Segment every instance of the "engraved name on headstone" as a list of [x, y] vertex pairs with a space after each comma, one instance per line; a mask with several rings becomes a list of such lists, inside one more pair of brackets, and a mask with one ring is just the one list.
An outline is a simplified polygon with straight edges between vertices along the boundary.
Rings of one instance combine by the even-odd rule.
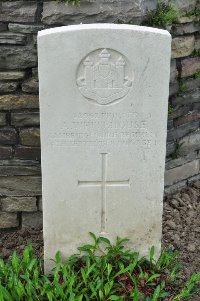
[[113, 241], [117, 236], [130, 238], [129, 247], [139, 251], [144, 256], [153, 244], [159, 253], [162, 227], [162, 206], [166, 135], [168, 87], [169, 78], [171, 37], [167, 31], [130, 25], [98, 24], [78, 25], [44, 30], [39, 33], [38, 43], [39, 49], [39, 65], [42, 165], [45, 265], [46, 272], [53, 267], [52, 258], [59, 249], [63, 259], [76, 252], [76, 248], [89, 240], [88, 232], [92, 231], [97, 235], [104, 235]]

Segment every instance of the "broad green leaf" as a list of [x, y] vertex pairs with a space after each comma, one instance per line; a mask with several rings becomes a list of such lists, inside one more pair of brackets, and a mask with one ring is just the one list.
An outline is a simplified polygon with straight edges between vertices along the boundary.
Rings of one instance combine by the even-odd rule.
[[152, 301], [157, 301], [160, 295], [160, 285], [158, 285], [155, 290], [153, 296]]

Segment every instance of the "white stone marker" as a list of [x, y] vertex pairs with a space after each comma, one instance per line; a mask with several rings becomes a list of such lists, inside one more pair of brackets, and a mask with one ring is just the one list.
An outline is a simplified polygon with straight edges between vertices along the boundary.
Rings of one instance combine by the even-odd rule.
[[42, 166], [45, 258], [46, 271], [50, 271], [54, 263], [50, 260], [59, 249], [64, 258], [77, 252], [76, 248], [90, 240], [88, 232], [93, 232], [97, 235], [105, 236], [114, 241], [117, 236], [130, 238], [129, 247], [139, 251], [143, 255], [147, 254], [150, 247], [154, 245], [158, 254], [160, 248], [162, 216], [163, 180], [164, 174], [169, 76], [171, 39], [170, 34], [164, 30], [128, 25], [98, 24], [79, 25], [49, 29], [40, 32], [38, 40], [39, 50], [39, 64]]

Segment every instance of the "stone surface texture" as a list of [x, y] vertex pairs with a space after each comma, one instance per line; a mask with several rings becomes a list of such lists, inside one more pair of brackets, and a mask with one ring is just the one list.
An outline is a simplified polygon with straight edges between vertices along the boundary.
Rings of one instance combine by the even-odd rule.
[[0, 228], [3, 229], [17, 227], [19, 226], [19, 221], [17, 217], [17, 213], [10, 213], [4, 212], [0, 212]]
[[196, 160], [191, 162], [175, 168], [166, 171], [165, 176], [165, 185], [168, 186], [172, 185], [178, 182], [178, 181], [186, 179], [198, 174], [200, 170], [199, 161], [200, 160]]
[[169, 3], [177, 8], [177, 9], [185, 11], [193, 11], [195, 9], [197, 1], [195, 0], [191, 0], [187, 1], [183, 0], [169, 0]]
[[[167, 31], [128, 25], [117, 25], [95, 24], [59, 28], [43, 31], [39, 36], [39, 66], [42, 162], [45, 263], [47, 272], [52, 266], [50, 259], [56, 253], [56, 249], [62, 250], [63, 258], [76, 251], [77, 246], [87, 241], [87, 234], [89, 229], [114, 241], [117, 235], [130, 238], [130, 246], [140, 251], [141, 254], [147, 254], [152, 241], [158, 255], [160, 247], [163, 187], [164, 189], [164, 162], [166, 142], [168, 87], [169, 82], [171, 37]], [[57, 81], [57, 89], [53, 86], [59, 72], [61, 81]], [[87, 218], [80, 219], [80, 213], [85, 210]], [[90, 72], [95, 72], [96, 83], [91, 76]], [[93, 43], [97, 32], [100, 38]], [[55, 121], [48, 122], [53, 114]], [[137, 211], [137, 215], [132, 220], [132, 214]], [[59, 224], [55, 224], [59, 215], [60, 220]], [[111, 65], [112, 74], [107, 73]], [[135, 172], [142, 168], [143, 173]], [[158, 62], [156, 52], [160, 57]], [[154, 72], [155, 65], [158, 72]], [[159, 154], [155, 151], [159, 147]], [[65, 75], [68, 69], [70, 74]], [[162, 81], [158, 81], [162, 75]], [[63, 183], [67, 183], [68, 189]], [[53, 195], [56, 189], [57, 195]], [[57, 48], [59, 42], [61, 47]], [[57, 102], [52, 101], [56, 98]]]
[[22, 228], [35, 229], [42, 229], [43, 223], [43, 221], [42, 212], [38, 211], [33, 213], [23, 212], [22, 215]]
[[[79, 7], [70, 5], [66, 6], [56, 1], [18, 0], [14, 1], [1, 1], [0, 6], [0, 123], [1, 129], [0, 158], [0, 171], [6, 176], [25, 174], [30, 177], [38, 171], [38, 164], [40, 160], [40, 146], [26, 145], [21, 145], [19, 133], [26, 128], [39, 128], [38, 102], [37, 44], [36, 40], [37, 32], [48, 27], [53, 27], [67, 24], [90, 23], [106, 23], [110, 22], [121, 23], [141, 24], [150, 10], [156, 9], [157, 1], [153, 0], [95, 1], [82, 0]], [[198, 57], [193, 57], [195, 52], [191, 52], [193, 48], [193, 40], [195, 39], [194, 47], [197, 52], [200, 48], [200, 25], [199, 18], [193, 14], [196, 2], [196, 8], [200, 9], [199, 2], [192, 0], [165, 0], [166, 4], [171, 2], [178, 7], [180, 16], [176, 24], [166, 26], [173, 36], [174, 42], [172, 56], [176, 54], [171, 63], [170, 92], [169, 104], [170, 102], [168, 129], [167, 155], [166, 162], [172, 162], [165, 167], [172, 169], [177, 167], [178, 162], [182, 165], [199, 159], [200, 145], [198, 139], [200, 100], [200, 81], [198, 77], [199, 67]], [[167, 187], [166, 191], [175, 191], [195, 179], [191, 177], [186, 180], [177, 179], [177, 183]], [[33, 197], [38, 198], [39, 182]], [[29, 166], [28, 161], [31, 161], [35, 168]], [[6, 159], [10, 165], [3, 166]], [[13, 227], [16, 227], [15, 219], [13, 222]], [[24, 162], [22, 167], [19, 162]], [[58, 101], [55, 96], [54, 102]], [[7, 223], [8, 228], [12, 225]], [[20, 215], [16, 215], [18, 220]], [[180, 15], [183, 10], [183, 16]]]
[[177, 37], [172, 40], [172, 58], [178, 58], [188, 56], [193, 52], [195, 45], [195, 37], [193, 36], [190, 36], [186, 37]]
[[26, 40], [27, 40], [26, 36], [21, 34], [8, 32], [4, 32], [0, 33], [0, 44], [7, 44], [20, 45], [24, 45], [26, 44]]
[[0, 194], [4, 196], [30, 196], [41, 195], [41, 177], [35, 176], [10, 176], [12, 177], [6, 176], [1, 176], [0, 179]]
[[20, 127], [23, 126], [39, 126], [40, 121], [39, 120], [39, 114], [38, 112], [24, 113], [21, 112], [17, 113], [11, 113], [11, 124], [14, 126]]
[[26, 128], [21, 130], [19, 135], [20, 137], [20, 141], [22, 145], [33, 146], [39, 146], [40, 144], [40, 130], [37, 128]]
[[7, 110], [26, 109], [38, 109], [39, 105], [39, 97], [36, 95], [5, 95], [1, 96], [0, 94], [0, 110]]
[[14, 82], [0, 82], [0, 92], [1, 94], [12, 93], [16, 91], [18, 86], [18, 83]]
[[37, 5], [37, 1], [6, 1], [0, 3], [0, 9], [1, 7], [0, 14], [0, 18], [1, 22], [20, 22], [24, 23], [29, 22], [34, 22], [36, 17]]
[[[11, 70], [18, 69], [24, 69], [34, 67], [37, 65], [37, 56], [36, 51], [33, 47], [27, 46], [22, 47], [18, 46], [13, 47], [9, 46], [3, 46], [1, 47], [0, 48], [0, 68], [5, 69]], [[8, 58], [10, 59], [8, 61], [7, 57]]]
[[30, 212], [37, 211], [36, 201], [36, 197], [7, 197], [1, 199], [1, 210], [7, 212]]
[[17, 80], [22, 80], [25, 76], [25, 72], [23, 71], [1, 71], [0, 74], [0, 81]]
[[57, 3], [54, 1], [44, 1], [44, 5], [43, 9], [42, 20], [43, 23], [49, 25], [64, 25], [86, 23], [110, 23], [115, 22], [119, 20], [126, 22], [130, 21], [134, 17], [141, 17], [143, 13], [144, 8], [141, 0], [131, 1], [133, 0], [125, 0], [123, 6], [118, 0], [106, 1], [102, 0], [94, 1], [83, 0], [81, 5], [77, 7], [76, 6], [66, 5], [63, 3]]
[[200, 72], [200, 57], [196, 57], [192, 58], [187, 58], [182, 60], [181, 63], [182, 72], [181, 73], [181, 77], [183, 78], [195, 75], [198, 72]]

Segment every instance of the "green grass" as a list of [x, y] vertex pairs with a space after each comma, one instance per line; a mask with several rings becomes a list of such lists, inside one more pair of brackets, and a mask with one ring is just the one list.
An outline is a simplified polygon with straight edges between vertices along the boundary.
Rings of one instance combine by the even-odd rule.
[[32, 248], [30, 245], [26, 247], [21, 257], [17, 256], [15, 252], [7, 262], [0, 258], [0, 301], [33, 301], [37, 300], [62, 301], [107, 301], [111, 300], [120, 301], [137, 301], [142, 300], [147, 301], [170, 300], [178, 301], [189, 300], [193, 295], [197, 289], [197, 285], [200, 278], [200, 273], [194, 274], [185, 284], [181, 279], [181, 266], [177, 261], [177, 253], [171, 250], [163, 251], [157, 261], [154, 258], [154, 247], [151, 248], [148, 259], [144, 257], [140, 258], [139, 253], [128, 250], [123, 247], [127, 240], [117, 238], [116, 244], [112, 245], [108, 239], [103, 237], [98, 238], [92, 233], [90, 233], [93, 239], [93, 244], [85, 245], [79, 248], [80, 255], [71, 256], [65, 263], [61, 263], [60, 253], [58, 252], [55, 259], [55, 268], [50, 276], [45, 275], [43, 271], [43, 262], [35, 256]]
[[170, 103], [168, 106], [168, 115], [172, 114], [174, 111], [174, 109], [172, 105]]
[[82, 0], [55, 0], [59, 2], [65, 2], [63, 3], [67, 4], [78, 5], [76, 6], [80, 5], [80, 1]]
[[200, 71], [199, 71], [195, 73], [194, 78], [196, 79], [200, 79]]
[[178, 81], [179, 85], [179, 88], [178, 95], [180, 95], [186, 91], [186, 85], [184, 80], [183, 79], [179, 79]]
[[191, 55], [192, 57], [196, 57], [200, 56], [200, 49], [197, 50], [196, 48], [192, 53]]
[[142, 25], [144, 25], [152, 27], [159, 27], [163, 28], [167, 25], [173, 24], [173, 23], [177, 22], [179, 15], [178, 11], [172, 6], [171, 5], [167, 5], [163, 3], [158, 3], [157, 6], [156, 10], [152, 11], [149, 12], [144, 20]]

